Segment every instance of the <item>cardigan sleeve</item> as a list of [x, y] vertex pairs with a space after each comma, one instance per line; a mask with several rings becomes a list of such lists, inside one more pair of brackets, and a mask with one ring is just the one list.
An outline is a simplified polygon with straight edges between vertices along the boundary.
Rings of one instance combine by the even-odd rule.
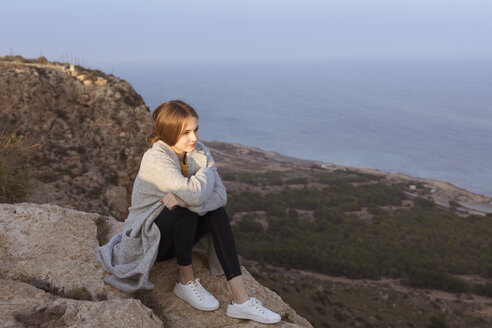
[[210, 196], [214, 188], [215, 181], [215, 175], [212, 168], [204, 167], [199, 169], [196, 174], [189, 178], [185, 178], [182, 174], [178, 165], [175, 161], [164, 154], [157, 152], [153, 152], [149, 157], [145, 165], [142, 166], [139, 174], [141, 179], [154, 185], [157, 190], [162, 193], [161, 197], [164, 197], [167, 193], [171, 192], [181, 198], [190, 206], [196, 206], [205, 202]]
[[213, 171], [214, 179], [214, 184], [213, 189], [211, 193], [208, 198], [201, 203], [197, 205], [191, 205], [190, 203], [188, 209], [193, 212], [201, 215], [219, 208], [225, 206], [227, 202], [227, 194], [226, 189], [221, 180], [218, 174], [216, 166], [211, 154], [209, 150], [204, 146], [207, 157], [207, 163], [209, 169]]
[[195, 206], [190, 206], [187, 208], [191, 211], [200, 215], [203, 215], [208, 212], [216, 209], [225, 206], [227, 202], [227, 196], [226, 189], [218, 175], [216, 168], [214, 171], [215, 179], [214, 189], [207, 200], [200, 204]]

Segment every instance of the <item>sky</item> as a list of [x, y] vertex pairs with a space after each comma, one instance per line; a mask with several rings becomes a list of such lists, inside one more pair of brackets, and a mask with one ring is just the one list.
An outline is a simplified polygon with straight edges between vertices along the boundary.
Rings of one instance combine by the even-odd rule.
[[168, 60], [194, 61], [275, 60], [311, 60], [393, 58], [490, 58], [492, 54], [492, 0], [298, 0], [182, 0], [178, 1], [152, 0], [131, 1], [123, 0], [62, 0], [0, 0], [0, 56], [12, 54], [30, 58], [44, 56], [51, 60], [76, 61], [89, 67], [111, 63], [156, 63]]

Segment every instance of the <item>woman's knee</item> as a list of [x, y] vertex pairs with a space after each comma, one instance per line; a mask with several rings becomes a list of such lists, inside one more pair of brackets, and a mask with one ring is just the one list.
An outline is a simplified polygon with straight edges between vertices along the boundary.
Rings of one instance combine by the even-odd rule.
[[156, 219], [155, 223], [158, 225], [159, 229], [164, 228], [173, 228], [176, 224], [181, 225], [182, 223], [193, 226], [197, 221], [197, 215], [190, 211], [181, 207], [177, 207], [172, 210], [165, 208], [163, 210], [160, 214]]
[[230, 225], [229, 218], [227, 214], [227, 213], [223, 207], [219, 208], [219, 209], [212, 211], [207, 214], [209, 214], [208, 218], [207, 223], [215, 227], [229, 227]]
[[215, 218], [224, 219], [228, 221], [229, 219], [224, 207], [221, 207], [217, 209], [206, 213]]
[[176, 206], [173, 210], [169, 210], [171, 214], [172, 215], [181, 219], [196, 220], [198, 216], [197, 215], [186, 208]]

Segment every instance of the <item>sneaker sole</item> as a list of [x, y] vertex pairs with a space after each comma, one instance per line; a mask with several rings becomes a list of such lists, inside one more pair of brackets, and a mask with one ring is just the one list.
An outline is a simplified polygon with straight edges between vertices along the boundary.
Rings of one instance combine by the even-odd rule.
[[173, 291], [174, 294], [178, 297], [186, 302], [190, 305], [199, 310], [204, 311], [213, 311], [218, 309], [219, 307], [219, 305], [213, 308], [207, 308], [200, 306], [202, 305], [194, 304], [187, 298], [179, 292], [179, 289], [174, 288]]
[[239, 314], [232, 312], [234, 311], [229, 311], [229, 309], [226, 310], [226, 315], [233, 318], [240, 319], [252, 320], [258, 322], [266, 324], [272, 324], [277, 323], [281, 321], [281, 318], [275, 321], [270, 321], [264, 320], [255, 316], [247, 314]]

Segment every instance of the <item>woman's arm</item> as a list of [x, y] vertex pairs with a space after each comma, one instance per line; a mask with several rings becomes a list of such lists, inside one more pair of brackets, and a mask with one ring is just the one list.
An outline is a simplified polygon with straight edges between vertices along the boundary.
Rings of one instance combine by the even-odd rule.
[[218, 174], [215, 162], [210, 152], [206, 146], [202, 145], [204, 149], [204, 152], [207, 156], [207, 167], [213, 171], [214, 179], [214, 184], [213, 189], [211, 193], [208, 198], [201, 203], [196, 205], [192, 205], [188, 207], [189, 210], [200, 215], [206, 214], [205, 213], [216, 209], [225, 206], [227, 202], [227, 194], [226, 189], [221, 180]]
[[198, 170], [195, 175], [189, 178], [185, 178], [182, 174], [180, 169], [174, 159], [169, 157], [164, 153], [155, 151], [144, 155], [139, 173], [140, 179], [154, 186], [159, 198], [164, 198], [167, 193], [172, 193], [179, 197], [187, 204], [191, 206], [196, 206], [205, 202], [210, 196], [214, 188], [215, 182], [215, 175], [213, 169], [205, 167]]
[[161, 203], [170, 210], [172, 210], [176, 207], [188, 208], [186, 207], [190, 206], [186, 203], [180, 198], [174, 194], [172, 193], [168, 193], [165, 197], [160, 200]]
[[214, 188], [211, 194], [208, 199], [204, 202], [198, 205], [194, 206], [189, 206], [188, 209], [193, 212], [198, 213], [196, 214], [202, 215], [208, 212], [216, 209], [225, 206], [227, 202], [227, 194], [226, 189], [221, 180], [218, 174], [216, 169], [214, 170], [215, 180]]

